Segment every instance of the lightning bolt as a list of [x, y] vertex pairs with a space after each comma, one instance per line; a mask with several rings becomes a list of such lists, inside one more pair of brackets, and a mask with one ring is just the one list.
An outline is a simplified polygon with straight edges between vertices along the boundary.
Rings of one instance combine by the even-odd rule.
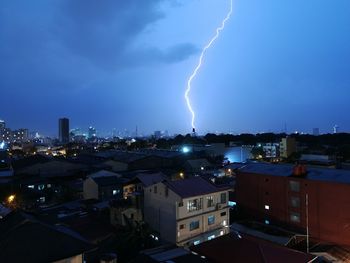
[[219, 36], [221, 31], [225, 28], [226, 23], [230, 18], [232, 14], [233, 8], [233, 0], [230, 0], [230, 7], [229, 11], [219, 27], [216, 29], [216, 33], [202, 50], [198, 63], [193, 72], [190, 76], [187, 82], [187, 88], [185, 92], [185, 98], [187, 105], [188, 109], [192, 115], [192, 119], [191, 124], [194, 131], [195, 127], [195, 118], [196, 116], [191, 104], [191, 102], [189, 96], [191, 89], [192, 80], [195, 78], [198, 72], [202, 65], [203, 59], [207, 50], [209, 49]]

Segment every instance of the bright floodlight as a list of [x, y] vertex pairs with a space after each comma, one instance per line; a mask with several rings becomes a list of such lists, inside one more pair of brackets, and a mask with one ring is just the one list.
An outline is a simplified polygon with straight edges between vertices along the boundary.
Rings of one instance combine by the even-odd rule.
[[185, 153], [191, 152], [190, 151], [189, 147], [185, 146], [182, 148], [182, 152]]

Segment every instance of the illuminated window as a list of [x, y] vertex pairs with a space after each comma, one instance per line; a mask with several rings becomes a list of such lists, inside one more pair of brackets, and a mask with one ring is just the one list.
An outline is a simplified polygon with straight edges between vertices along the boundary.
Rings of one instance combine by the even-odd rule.
[[265, 210], [269, 210], [270, 209], [269, 205], [265, 205]]
[[192, 221], [190, 224], [190, 231], [192, 231], [199, 228], [199, 221]]
[[221, 236], [224, 235], [224, 231], [220, 231], [220, 234]]
[[290, 212], [290, 221], [294, 223], [300, 223], [300, 214], [296, 212], [292, 212], [291, 214]]
[[196, 242], [195, 240], [193, 244], [196, 245], [200, 244], [200, 240], [196, 240]]
[[215, 235], [212, 235], [210, 236], [206, 239], [211, 240], [215, 238]]
[[112, 191], [113, 195], [117, 195], [119, 192], [120, 194], [120, 190], [114, 190]]
[[270, 224], [270, 221], [269, 220], [265, 220], [265, 224], [268, 225]]
[[189, 200], [187, 203], [187, 210], [190, 212], [200, 210], [202, 207], [202, 198], [198, 199]]
[[213, 215], [209, 216], [208, 217], [208, 225], [211, 225], [215, 223], [215, 216]]

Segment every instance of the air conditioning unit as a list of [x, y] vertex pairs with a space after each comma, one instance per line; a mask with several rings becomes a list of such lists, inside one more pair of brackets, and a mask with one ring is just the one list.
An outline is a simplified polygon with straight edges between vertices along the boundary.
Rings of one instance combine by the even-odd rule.
[[217, 203], [216, 206], [217, 210], [223, 209], [224, 205], [225, 204]]

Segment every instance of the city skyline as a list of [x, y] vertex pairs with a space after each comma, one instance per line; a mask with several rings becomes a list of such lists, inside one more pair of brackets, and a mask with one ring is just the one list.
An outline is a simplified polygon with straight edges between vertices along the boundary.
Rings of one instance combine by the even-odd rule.
[[[200, 49], [204, 46], [226, 13], [229, 1], [144, 1], [140, 3], [135, 0], [125, 3], [106, 1], [98, 6], [92, 1], [69, 1], [24, 3], [20, 1], [7, 1], [0, 7], [1, 21], [0, 75], [3, 98], [14, 98], [17, 106], [13, 107], [13, 100], [3, 99], [0, 116], [11, 127], [17, 129], [25, 127], [51, 136], [57, 134], [57, 120], [64, 115], [72, 121], [71, 127], [88, 127], [92, 125], [102, 132], [127, 129], [133, 131], [137, 125], [140, 132], [151, 133], [156, 130], [167, 130], [171, 133], [191, 133], [190, 117], [183, 97], [187, 79], [198, 59]], [[334, 3], [312, 1], [308, 2], [298, 1], [256, 3], [252, 1], [234, 1], [233, 15], [221, 37], [208, 53], [200, 73], [193, 83], [193, 104], [197, 112], [199, 133], [214, 132], [283, 132], [286, 123], [288, 132], [299, 131], [311, 133], [313, 128], [318, 127], [321, 133], [331, 133], [334, 126], [339, 125], [341, 132], [349, 132], [349, 119], [344, 113], [350, 109], [346, 98], [350, 82], [349, 69], [350, 19], [347, 14], [350, 9], [350, 2], [340, 1]]]

